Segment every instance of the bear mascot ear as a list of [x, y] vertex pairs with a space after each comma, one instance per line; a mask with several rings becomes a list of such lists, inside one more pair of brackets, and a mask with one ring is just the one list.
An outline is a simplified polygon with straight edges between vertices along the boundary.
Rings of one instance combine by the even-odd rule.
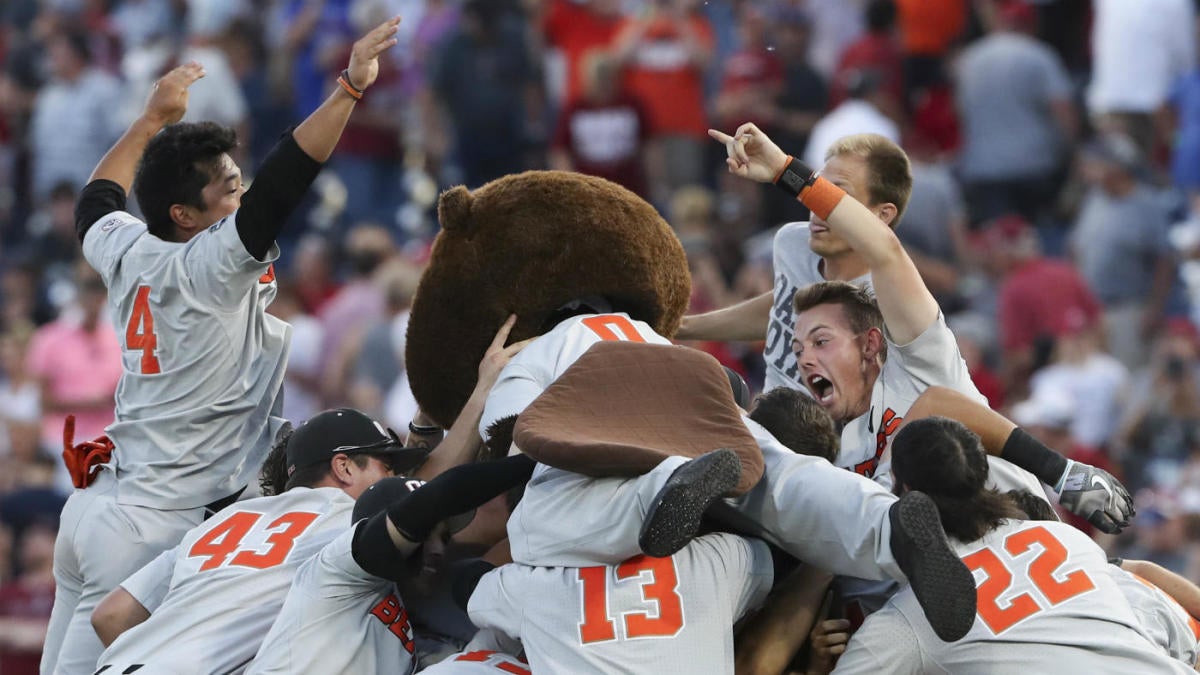
[[449, 189], [440, 196], [438, 206], [438, 217], [442, 228], [447, 231], [461, 233], [468, 237], [472, 235], [472, 207], [474, 199], [469, 190], [464, 186], [459, 185]]

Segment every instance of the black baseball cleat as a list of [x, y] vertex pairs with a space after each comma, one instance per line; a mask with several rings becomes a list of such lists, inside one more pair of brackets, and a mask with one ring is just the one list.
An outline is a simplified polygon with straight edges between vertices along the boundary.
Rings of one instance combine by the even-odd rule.
[[722, 448], [707, 453], [685, 463], [677, 468], [657, 494], [647, 513], [639, 534], [639, 546], [645, 554], [654, 557], [667, 557], [686, 546], [699, 530], [703, 514], [709, 506], [735, 487], [741, 476], [741, 461], [733, 451]]
[[926, 617], [937, 636], [944, 641], [952, 642], [963, 638], [972, 627], [976, 614], [976, 589], [973, 575], [952, 549], [944, 531], [936, 506], [927, 494], [917, 491], [908, 491], [890, 509], [891, 536], [890, 543], [892, 552], [900, 568], [905, 574]]

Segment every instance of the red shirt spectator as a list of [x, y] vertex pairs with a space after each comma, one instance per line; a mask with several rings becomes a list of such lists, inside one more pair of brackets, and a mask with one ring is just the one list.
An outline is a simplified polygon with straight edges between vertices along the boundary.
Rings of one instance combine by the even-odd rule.
[[855, 71], [873, 71], [881, 76], [880, 90], [887, 95], [894, 107], [884, 112], [891, 113], [901, 111], [904, 100], [904, 80], [900, 45], [894, 34], [896, 6], [889, 1], [873, 2], [868, 6], [866, 15], [868, 32], [847, 47], [843, 52], [831, 80], [831, 107], [835, 107], [848, 97], [847, 88], [850, 74]]
[[649, 132], [648, 119], [639, 102], [626, 94], [620, 93], [605, 103], [582, 98], [569, 103], [561, 112], [552, 145], [552, 164], [553, 168], [568, 169], [611, 180], [644, 197], [648, 196], [643, 167], [643, 151]]
[[998, 313], [1002, 345], [1006, 351], [1030, 348], [1039, 336], [1057, 337], [1071, 330], [1082, 321], [1083, 325], [1094, 325], [1099, 319], [1101, 308], [1084, 280], [1070, 263], [1050, 258], [1039, 257], [1023, 262], [1011, 270], [999, 288]]
[[643, 102], [647, 109], [655, 135], [684, 135], [707, 139], [707, 124], [703, 86], [703, 75], [714, 46], [713, 30], [705, 17], [695, 12], [681, 17], [676, 10], [658, 11], [649, 17], [623, 20], [617, 39], [618, 58], [626, 65], [626, 84], [629, 91]]
[[769, 129], [775, 117], [777, 99], [783, 90], [785, 73], [782, 61], [768, 46], [768, 22], [762, 10], [752, 5], [745, 5], [740, 13], [739, 32], [741, 48], [724, 60], [720, 90], [715, 103], [715, 111], [721, 128], [732, 129], [747, 121]]
[[586, 0], [582, 2], [570, 0], [551, 0], [550, 6], [542, 20], [542, 30], [547, 43], [562, 50], [566, 64], [566, 86], [564, 94], [564, 101], [573, 101], [582, 95], [584, 86], [582, 67], [585, 55], [591, 50], [608, 48], [612, 45], [622, 21], [618, 0]]

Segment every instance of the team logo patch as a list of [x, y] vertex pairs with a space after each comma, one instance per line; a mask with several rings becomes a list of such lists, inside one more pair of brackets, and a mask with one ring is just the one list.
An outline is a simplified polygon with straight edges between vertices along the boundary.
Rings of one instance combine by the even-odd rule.
[[110, 218], [103, 223], [100, 228], [102, 232], [108, 232], [114, 229], [121, 224], [121, 219], [116, 217]]

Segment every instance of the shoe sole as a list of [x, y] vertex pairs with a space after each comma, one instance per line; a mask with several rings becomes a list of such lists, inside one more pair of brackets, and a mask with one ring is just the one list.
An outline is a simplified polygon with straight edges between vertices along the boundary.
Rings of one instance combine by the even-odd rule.
[[950, 546], [943, 529], [936, 505], [925, 493], [912, 491], [907, 493], [899, 500], [893, 524], [908, 541], [908, 557], [896, 560], [905, 574], [933, 630], [942, 641], [953, 642], [965, 636], [973, 626], [977, 610], [976, 588], [973, 575]]
[[646, 555], [654, 557], [668, 557], [684, 547], [698, 532], [703, 515], [709, 506], [735, 487], [741, 476], [741, 462], [735, 453], [727, 449], [719, 449], [696, 458], [682, 465], [673, 473], [659, 492], [647, 513], [639, 535], [639, 546]]

